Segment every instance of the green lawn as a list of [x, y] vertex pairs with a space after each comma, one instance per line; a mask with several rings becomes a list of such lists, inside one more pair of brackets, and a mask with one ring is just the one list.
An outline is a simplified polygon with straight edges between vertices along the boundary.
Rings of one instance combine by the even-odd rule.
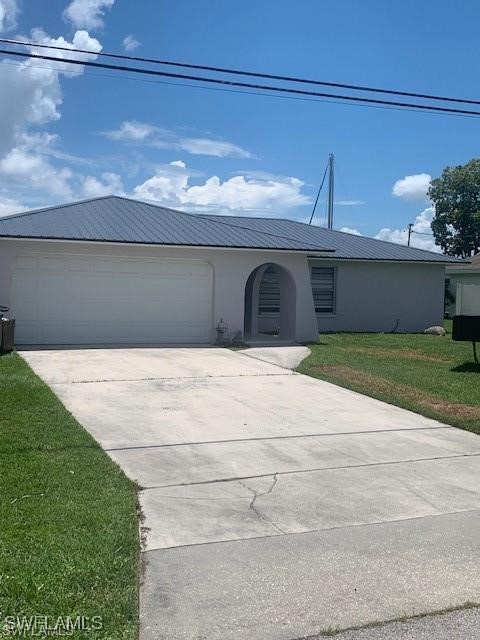
[[93, 632], [75, 632], [74, 638], [100, 638], [104, 640], [133, 640], [138, 635], [138, 593], [139, 545], [136, 488], [65, 409], [50, 390], [30, 369], [17, 354], [0, 357], [0, 617], [46, 615], [55, 620], [60, 616], [102, 617], [103, 630]]
[[450, 333], [451, 323], [445, 325], [449, 334], [444, 337], [416, 334], [355, 334], [343, 333], [322, 335], [317, 344], [311, 345], [312, 354], [299, 365], [298, 371], [360, 392], [461, 428], [480, 433], [480, 365], [474, 365], [471, 343], [452, 342]]

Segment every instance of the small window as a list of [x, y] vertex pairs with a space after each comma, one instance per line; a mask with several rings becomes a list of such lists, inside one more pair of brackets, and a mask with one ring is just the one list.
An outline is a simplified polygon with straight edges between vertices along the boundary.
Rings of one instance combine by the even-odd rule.
[[280, 279], [279, 272], [274, 268], [269, 266], [265, 271], [262, 278], [259, 289], [259, 315], [279, 314], [280, 310]]
[[335, 307], [335, 271], [334, 267], [325, 267], [311, 266], [311, 281], [315, 310], [316, 313], [334, 313]]

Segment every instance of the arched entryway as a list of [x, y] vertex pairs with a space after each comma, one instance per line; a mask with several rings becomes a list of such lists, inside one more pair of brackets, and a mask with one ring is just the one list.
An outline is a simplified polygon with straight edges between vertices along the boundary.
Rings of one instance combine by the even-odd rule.
[[288, 270], [276, 263], [265, 263], [253, 270], [247, 281], [245, 289], [244, 334], [246, 341], [295, 341], [296, 306], [296, 291], [295, 282]]

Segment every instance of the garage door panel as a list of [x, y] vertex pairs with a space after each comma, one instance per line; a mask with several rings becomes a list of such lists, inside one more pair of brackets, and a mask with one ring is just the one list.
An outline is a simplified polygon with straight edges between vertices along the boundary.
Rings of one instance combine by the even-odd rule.
[[212, 303], [210, 266], [202, 261], [151, 259], [146, 260], [93, 256], [59, 255], [20, 255], [13, 278], [13, 309], [17, 318], [17, 343], [22, 344], [156, 343], [167, 342], [209, 342], [212, 325], [211, 312]]
[[36, 269], [38, 264], [38, 259], [34, 256], [22, 255], [17, 257], [16, 264], [16, 271]]
[[[26, 326], [22, 329], [25, 335], [30, 337], [31, 342], [43, 344], [81, 344], [138, 343], [131, 334], [131, 322], [125, 322], [114, 323], [86, 321], [73, 323], [68, 325], [57, 323], [46, 323], [40, 326], [36, 332], [33, 325]], [[159, 343], [158, 335], [160, 331], [162, 338], [161, 342], [185, 342], [185, 332], [188, 331], [189, 337], [188, 342], [203, 342], [205, 333], [203, 323], [196, 326], [189, 323], [180, 323], [176, 322], [144, 323], [140, 322], [135, 330], [142, 335], [141, 343]], [[95, 340], [88, 336], [95, 335]]]

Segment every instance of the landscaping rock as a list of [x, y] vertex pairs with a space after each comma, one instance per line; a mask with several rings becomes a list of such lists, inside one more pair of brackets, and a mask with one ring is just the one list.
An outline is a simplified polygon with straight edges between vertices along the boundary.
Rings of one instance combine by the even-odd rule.
[[446, 332], [444, 328], [440, 326], [432, 326], [425, 329], [424, 332], [426, 334], [441, 336], [445, 336]]

